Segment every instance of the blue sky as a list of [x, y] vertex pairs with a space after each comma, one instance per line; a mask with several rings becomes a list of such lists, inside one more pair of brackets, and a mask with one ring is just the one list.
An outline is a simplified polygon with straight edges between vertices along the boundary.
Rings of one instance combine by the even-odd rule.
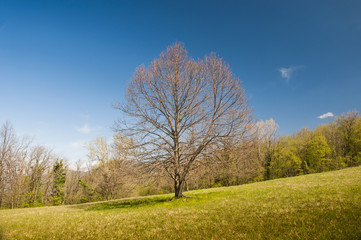
[[232, 70], [242, 82], [256, 118], [262, 121], [273, 117], [279, 125], [279, 134], [289, 134], [305, 126], [311, 128], [330, 120], [330, 118], [321, 119], [316, 117], [329, 112], [337, 115], [350, 110], [361, 110], [361, 1], [216, 1], [31, 1], [1, 0], [0, 8], [0, 124], [10, 120], [19, 135], [34, 136], [35, 142], [49, 146], [72, 162], [85, 157], [84, 143], [99, 136], [111, 137], [113, 122], [122, 114], [112, 108], [112, 103], [122, 101], [126, 86], [136, 67], [143, 63], [148, 64], [168, 46], [177, 41], [183, 41], [191, 57], [202, 58], [211, 52], [216, 52], [230, 64]]

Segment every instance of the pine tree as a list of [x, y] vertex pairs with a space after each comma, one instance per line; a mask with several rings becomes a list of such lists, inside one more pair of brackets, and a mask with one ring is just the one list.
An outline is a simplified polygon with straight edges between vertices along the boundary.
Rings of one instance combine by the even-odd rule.
[[53, 168], [53, 205], [60, 205], [64, 203], [64, 195], [65, 197], [64, 187], [66, 179], [66, 174], [65, 169], [63, 165], [63, 161], [61, 159], [60, 161], [56, 161], [56, 162]]

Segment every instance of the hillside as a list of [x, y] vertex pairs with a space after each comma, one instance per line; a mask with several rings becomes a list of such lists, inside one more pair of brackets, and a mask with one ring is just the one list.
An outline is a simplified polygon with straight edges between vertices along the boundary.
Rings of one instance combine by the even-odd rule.
[[172, 200], [172, 195], [166, 195], [118, 200], [105, 202], [68, 206], [5, 210], [0, 210], [0, 239], [109, 239], [216, 239], [361, 239], [361, 166], [337, 171], [269, 181], [233, 187], [217, 188], [186, 192], [187, 198]]

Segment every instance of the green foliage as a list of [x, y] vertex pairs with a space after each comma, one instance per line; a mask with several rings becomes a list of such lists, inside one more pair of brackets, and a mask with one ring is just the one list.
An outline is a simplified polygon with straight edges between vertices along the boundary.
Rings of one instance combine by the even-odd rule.
[[297, 154], [296, 151], [297, 149], [293, 147], [289, 147], [291, 148], [277, 148], [273, 156], [273, 159], [270, 166], [270, 175], [272, 179], [279, 178], [294, 176], [296, 176], [302, 173], [302, 168], [301, 166], [302, 162], [300, 158]]
[[65, 169], [63, 165], [63, 161], [61, 160], [56, 162], [53, 168], [53, 205], [60, 205], [64, 203], [64, 194], [65, 196], [64, 187], [66, 179], [66, 174]]
[[333, 170], [332, 167], [331, 160], [329, 157], [331, 153], [331, 149], [327, 143], [326, 140], [325, 136], [320, 135], [316, 135], [311, 138], [307, 143], [305, 157], [305, 162], [306, 162], [310, 172], [320, 172], [324, 171]]
[[[22, 197], [24, 200], [22, 203], [21, 207], [26, 207], [24, 208], [33, 207], [40, 207], [45, 206], [44, 201], [43, 203], [44, 192], [40, 190], [36, 192], [34, 191], [27, 192], [26, 194], [22, 195]], [[35, 203], [34, 200], [34, 195], [36, 195], [35, 198]]]
[[342, 149], [343, 155], [345, 162], [348, 166], [356, 166], [361, 164], [361, 119], [358, 115], [357, 111], [347, 113], [347, 115], [343, 114], [336, 119], [337, 128], [342, 139]]
[[361, 165], [361, 118], [357, 112], [349, 112], [340, 116], [333, 122], [327, 124], [321, 125], [313, 131], [304, 128], [288, 137], [280, 137], [269, 155], [265, 155], [265, 179], [272, 179], [326, 171], [341, 169], [345, 167], [356, 166]]
[[82, 187], [83, 191], [82, 197], [80, 201], [81, 201], [81, 203], [89, 202], [100, 201], [102, 200], [101, 196], [90, 186], [83, 180], [81, 179], [80, 178], [78, 182], [81, 187]]

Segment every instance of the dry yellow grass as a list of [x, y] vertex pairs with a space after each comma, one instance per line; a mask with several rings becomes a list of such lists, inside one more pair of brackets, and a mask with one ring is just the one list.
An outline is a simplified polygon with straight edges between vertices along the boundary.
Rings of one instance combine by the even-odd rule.
[[173, 200], [171, 195], [167, 195], [119, 200], [106, 202], [68, 206], [5, 210], [0, 210], [0, 238], [7, 239], [361, 239], [361, 167], [355, 167], [333, 172], [323, 173], [269, 181], [240, 186], [210, 189], [187, 192], [188, 198]]

